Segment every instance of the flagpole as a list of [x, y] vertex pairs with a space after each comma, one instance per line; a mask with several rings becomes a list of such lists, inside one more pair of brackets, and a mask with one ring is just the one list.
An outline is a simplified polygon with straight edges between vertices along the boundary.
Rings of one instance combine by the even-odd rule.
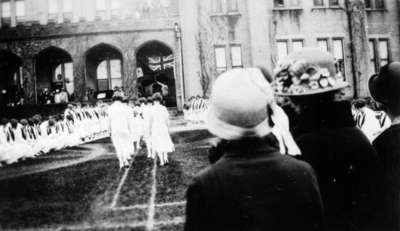
[[182, 108], [185, 102], [185, 84], [184, 80], [183, 61], [183, 56], [182, 39], [182, 35], [181, 30], [178, 23], [177, 22], [174, 24], [174, 28], [178, 42], [178, 46], [180, 62], [180, 67], [179, 69], [180, 73], [181, 91], [181, 96]]

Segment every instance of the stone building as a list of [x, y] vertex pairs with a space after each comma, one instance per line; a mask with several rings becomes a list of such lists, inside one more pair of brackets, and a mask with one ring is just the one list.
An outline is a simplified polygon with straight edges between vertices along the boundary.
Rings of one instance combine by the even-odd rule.
[[284, 57], [287, 53], [304, 46], [318, 46], [333, 53], [337, 60], [337, 68], [354, 87], [351, 92], [358, 96], [367, 96], [366, 83], [368, 76], [377, 70], [381, 64], [400, 58], [399, 27], [399, 6], [397, 0], [329, 0], [136, 0], [0, 0], [0, 87], [3, 95], [12, 92], [24, 92], [23, 96], [28, 103], [38, 103], [40, 93], [45, 89], [65, 88], [77, 100], [86, 100], [92, 96], [91, 92], [99, 92], [123, 86], [129, 97], [151, 94], [158, 85], [166, 98], [168, 106], [181, 109], [184, 101], [192, 96], [208, 94], [213, 81], [220, 73], [228, 69], [238, 67], [263, 66], [271, 70], [279, 58]]

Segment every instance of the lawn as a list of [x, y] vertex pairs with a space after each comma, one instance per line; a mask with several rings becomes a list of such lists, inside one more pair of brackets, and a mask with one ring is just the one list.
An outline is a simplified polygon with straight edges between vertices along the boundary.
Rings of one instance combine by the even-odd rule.
[[185, 195], [187, 187], [194, 175], [200, 171], [208, 165], [207, 154], [209, 134], [204, 130], [177, 133], [172, 136], [177, 150], [170, 154], [170, 164], [162, 167], [146, 157], [145, 149], [138, 153], [129, 169], [119, 170], [113, 148], [108, 139], [84, 146], [52, 153], [34, 160], [30, 160], [0, 169], [0, 229], [33, 229], [42, 230], [46, 229], [73, 230], [182, 230], [184, 222], [185, 210]]

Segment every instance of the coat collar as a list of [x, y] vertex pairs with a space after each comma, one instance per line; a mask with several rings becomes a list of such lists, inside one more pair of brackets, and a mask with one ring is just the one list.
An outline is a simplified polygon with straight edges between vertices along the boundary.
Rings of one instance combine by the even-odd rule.
[[222, 149], [226, 156], [250, 156], [255, 155], [258, 153], [266, 154], [269, 153], [279, 152], [279, 144], [276, 138], [272, 133], [262, 138], [247, 138], [239, 140], [229, 141], [224, 141], [222, 145]]

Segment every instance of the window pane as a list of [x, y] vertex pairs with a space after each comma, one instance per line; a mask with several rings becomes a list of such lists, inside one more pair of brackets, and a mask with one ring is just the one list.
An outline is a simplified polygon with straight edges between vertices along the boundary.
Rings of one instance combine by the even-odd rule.
[[10, 6], [10, 1], [4, 1], [6, 2], [2, 2], [2, 17], [6, 18], [11, 17]]
[[293, 41], [292, 46], [293, 44], [293, 51], [296, 51], [302, 48], [303, 48], [303, 41], [301, 40], [295, 40], [297, 41]]
[[17, 17], [21, 17], [25, 16], [25, 2], [23, 1], [16, 1], [16, 15]]
[[119, 0], [112, 0], [111, 3], [111, 9], [114, 10], [120, 10], [121, 8], [121, 1]]
[[72, 12], [72, 8], [73, 8], [72, 4], [72, 0], [63, 0], [63, 12], [67, 13]]
[[98, 80], [98, 90], [101, 91], [109, 90], [108, 87], [108, 81], [107, 79], [105, 80]]
[[225, 47], [216, 47], [215, 50], [216, 61], [216, 65], [217, 69], [222, 68], [222, 69], [226, 69], [227, 65], [226, 62], [226, 58]]
[[58, 0], [49, 0], [48, 3], [49, 10], [49, 14], [57, 14], [58, 12]]
[[106, 0], [96, 0], [96, 10], [101, 11], [106, 10]]
[[326, 39], [318, 39], [317, 44], [318, 42], [318, 47], [322, 50], [328, 52], [328, 40]]
[[238, 4], [237, 0], [227, 0], [228, 6], [228, 11], [238, 11]]
[[331, 6], [339, 6], [339, 0], [329, 0], [330, 7]]
[[324, 1], [322, 0], [314, 0], [314, 6], [324, 6]]
[[238, 46], [232, 46], [231, 49], [232, 63], [232, 67], [242, 67], [242, 61], [241, 46], [237, 45]]
[[299, 6], [299, 0], [286, 0], [289, 1], [289, 4], [287, 5], [292, 6]]
[[369, 49], [371, 57], [371, 59], [375, 59], [375, 45], [373, 40], [370, 40], [369, 43]]
[[105, 61], [107, 60], [103, 61], [98, 65], [97, 70], [97, 79], [107, 79], [107, 61]]
[[344, 58], [343, 49], [343, 44], [342, 39], [334, 39], [333, 42], [333, 54], [336, 60], [337, 59], [342, 59]]
[[388, 41], [382, 40], [380, 41], [379, 42], [379, 53], [380, 59], [386, 59], [386, 61], [389, 57], [388, 48]]
[[222, 12], [222, 0], [211, 0], [212, 2], [213, 8], [213, 12], [218, 13]]
[[385, 7], [384, 0], [375, 0], [375, 8], [380, 9], [381, 9]]
[[284, 0], [274, 0], [274, 3], [275, 7], [283, 7], [284, 5]]
[[288, 50], [287, 41], [280, 41], [278, 42], [277, 43], [277, 55], [278, 61], [283, 59], [284, 58], [288, 55]]
[[111, 84], [111, 89], [115, 89], [113, 88], [117, 87], [121, 88], [122, 86], [122, 79], [112, 79]]
[[121, 61], [117, 59], [115, 60], [110, 60], [111, 78], [120, 78], [122, 77], [121, 72]]
[[365, 7], [367, 8], [371, 8], [371, 0], [365, 0]]

